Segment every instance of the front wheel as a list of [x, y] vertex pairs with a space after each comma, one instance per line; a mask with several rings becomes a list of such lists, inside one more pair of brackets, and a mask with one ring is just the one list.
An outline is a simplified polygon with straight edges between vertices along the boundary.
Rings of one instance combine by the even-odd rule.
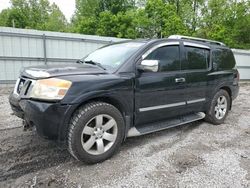
[[213, 98], [210, 104], [210, 107], [207, 113], [206, 114], [205, 120], [206, 120], [211, 123], [217, 125], [223, 123], [228, 113], [230, 105], [230, 97], [227, 91], [221, 89], [221, 90], [218, 91]]
[[68, 143], [68, 149], [72, 156], [77, 159], [84, 162], [89, 163], [95, 163], [103, 161], [107, 159], [113, 155], [118, 149], [122, 142], [125, 129], [124, 121], [122, 115], [118, 109], [111, 105], [107, 103], [101, 102], [93, 102], [83, 106], [74, 114], [69, 126]]

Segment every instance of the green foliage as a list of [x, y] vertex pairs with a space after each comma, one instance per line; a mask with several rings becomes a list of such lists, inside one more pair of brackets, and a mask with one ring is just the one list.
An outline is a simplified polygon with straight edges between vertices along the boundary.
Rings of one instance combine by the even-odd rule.
[[136, 13], [132, 10], [124, 12], [119, 12], [116, 17], [116, 28], [115, 26], [116, 32], [116, 36], [122, 38], [136, 38], [138, 37], [137, 34], [135, 19], [134, 18], [136, 17]]
[[90, 35], [94, 33], [95, 33], [95, 32], [97, 28], [97, 24], [96, 26], [97, 19], [94, 17], [83, 17], [81, 20], [75, 23], [74, 24], [73, 29], [72, 27], [72, 32], [74, 32], [86, 34], [90, 34]]
[[116, 16], [114, 15], [109, 11], [105, 11], [100, 13], [98, 23], [98, 27], [95, 34], [100, 35], [115, 36], [116, 32], [116, 28], [115, 28], [117, 24]]
[[61, 31], [59, 32], [67, 31], [67, 21], [63, 13], [62, 13], [57, 5], [53, 3], [51, 7], [50, 13], [48, 19], [45, 23], [45, 30], [56, 31]]
[[97, 15], [99, 10], [99, 1], [101, 0], [76, 0], [76, 13], [75, 18], [86, 17], [93, 17]]
[[67, 22], [64, 15], [63, 14], [58, 7], [54, 4], [50, 5], [48, 1], [49, 0], [11, 0], [11, 7], [8, 9], [3, 10], [0, 14], [1, 22], [0, 20], [0, 25], [2, 26], [22, 28], [29, 28], [42, 30], [61, 31], [67, 31]]
[[7, 26], [8, 24], [8, 20], [10, 9], [4, 9], [0, 14], [0, 26]]
[[234, 48], [250, 48], [250, 16], [249, 1], [245, 1], [223, 0], [210, 0], [207, 6], [204, 6], [203, 13], [201, 21], [203, 24], [198, 32], [198, 35], [203, 37], [221, 41]]
[[[11, 2], [13, 6], [11, 7], [13, 8], [6, 9], [2, 11], [0, 17], [5, 19], [3, 22], [4, 22], [4, 26], [12, 26], [14, 25], [15, 27], [24, 28], [27, 24], [29, 20], [29, 12], [27, 11], [28, 3], [20, 0], [12, 0]], [[3, 17], [2, 16], [3, 13]]]
[[152, 20], [150, 19], [149, 18], [144, 8], [141, 9], [137, 10], [133, 19], [134, 19], [134, 26], [136, 29], [136, 33], [137, 31], [136, 37], [141, 38], [152, 38], [154, 35], [154, 27], [151, 27]]
[[23, 28], [30, 28], [55, 31], [68, 31], [87, 34], [118, 37], [125, 38], [154, 38], [167, 37], [173, 34], [187, 35], [217, 40], [221, 41], [234, 48], [250, 48], [250, 0], [156, 0], [76, 0], [76, 10], [70, 24], [68, 24], [63, 14], [55, 4], [50, 5], [48, 0], [11, 0], [11, 7], [0, 12], [0, 25], [5, 26]]
[[162, 1], [164, 0], [148, 0], [146, 5], [145, 10], [147, 16], [150, 21], [150, 31], [151, 29], [153, 36], [151, 37], [161, 37], [162, 35], [162, 30], [164, 26], [164, 21], [165, 15], [166, 15], [168, 10], [167, 10], [164, 2]]
[[99, 10], [102, 11], [109, 11], [113, 14], [116, 14], [120, 12], [124, 12], [128, 10], [129, 9], [133, 8], [135, 6], [135, 2], [132, 0], [99, 0]]
[[250, 19], [249, 0], [238, 0], [240, 1], [230, 0], [148, 0], [130, 1], [114, 0], [94, 0], [94, 6], [91, 6], [91, 16], [84, 15], [79, 12], [89, 12], [89, 6], [87, 6], [87, 0], [77, 0], [85, 3], [78, 7], [75, 20], [80, 20], [73, 23], [75, 30], [73, 31], [88, 34], [93, 34], [126, 38], [139, 38], [166, 37], [173, 34], [189, 35], [222, 41], [231, 47], [240, 48], [250, 48], [250, 38], [249, 34], [250, 28]]

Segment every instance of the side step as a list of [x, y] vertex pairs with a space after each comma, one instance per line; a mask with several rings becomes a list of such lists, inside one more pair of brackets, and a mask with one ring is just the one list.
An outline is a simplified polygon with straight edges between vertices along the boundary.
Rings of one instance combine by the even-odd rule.
[[165, 129], [170, 128], [184, 124], [199, 120], [203, 119], [205, 116], [206, 115], [202, 112], [198, 112], [198, 113], [191, 114], [182, 116], [177, 118], [168, 120], [166, 121], [149, 124], [139, 128], [133, 127], [129, 129], [127, 137], [131, 137], [140, 136], [146, 134], [152, 133], [153, 132], [160, 131]]

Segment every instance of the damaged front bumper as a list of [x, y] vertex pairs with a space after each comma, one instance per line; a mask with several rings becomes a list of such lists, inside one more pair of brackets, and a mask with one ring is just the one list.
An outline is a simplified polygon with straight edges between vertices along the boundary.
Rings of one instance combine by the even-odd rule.
[[49, 102], [37, 101], [29, 99], [22, 99], [18, 97], [15, 93], [12, 93], [9, 98], [9, 101], [14, 114], [25, 121], [25, 126], [35, 126], [38, 134], [43, 137], [52, 139], [61, 137], [60, 140], [65, 140], [65, 134], [61, 132], [65, 130], [72, 112], [72, 105], [63, 105], [58, 102]]

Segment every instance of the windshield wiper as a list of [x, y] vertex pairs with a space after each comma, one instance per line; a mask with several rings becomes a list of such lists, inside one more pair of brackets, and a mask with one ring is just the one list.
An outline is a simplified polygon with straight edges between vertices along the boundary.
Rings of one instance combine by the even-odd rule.
[[85, 63], [84, 62], [84, 61], [80, 59], [76, 61], [76, 63], [81, 64]]
[[80, 60], [80, 62], [84, 62], [83, 63], [95, 65], [105, 70], [107, 69], [100, 64], [102, 63], [95, 62], [91, 60], [87, 61]]
[[106, 68], [101, 65], [103, 64], [90, 60], [88, 61], [84, 61], [84, 63], [91, 64], [91, 65], [95, 65], [103, 69], [104, 70], [106, 70]]

